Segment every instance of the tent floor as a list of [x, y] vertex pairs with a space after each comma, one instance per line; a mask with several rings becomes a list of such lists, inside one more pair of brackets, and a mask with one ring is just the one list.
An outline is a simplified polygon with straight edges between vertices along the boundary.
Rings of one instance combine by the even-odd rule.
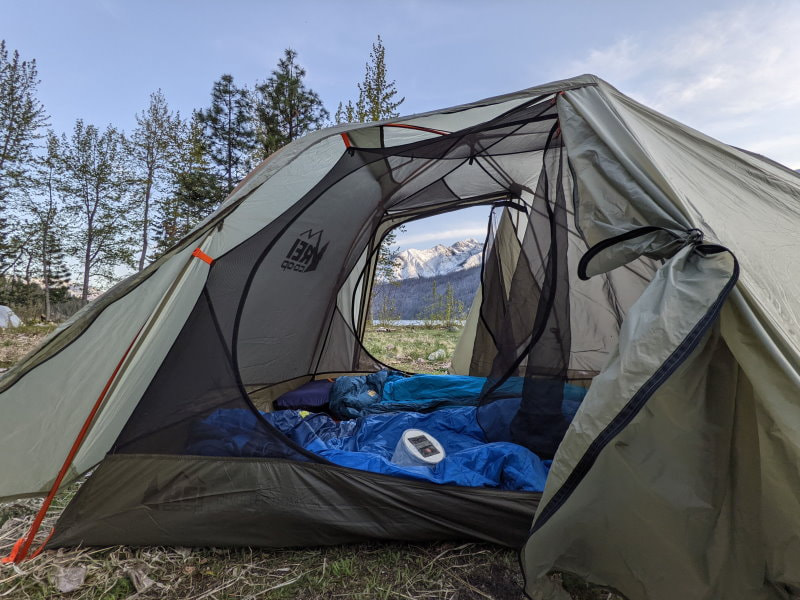
[[75, 546], [148, 545], [288, 547], [327, 545], [382, 540], [417, 542], [441, 540], [478, 540], [517, 548], [523, 545], [542, 494], [432, 484], [334, 466], [275, 459], [121, 454], [108, 456], [84, 484], [57, 523], [49, 547]]

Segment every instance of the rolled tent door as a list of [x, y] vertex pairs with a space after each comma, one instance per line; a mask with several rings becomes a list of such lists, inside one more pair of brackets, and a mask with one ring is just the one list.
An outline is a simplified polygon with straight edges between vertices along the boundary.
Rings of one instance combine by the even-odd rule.
[[730, 598], [761, 598], [765, 572], [760, 546], [758, 491], [745, 482], [758, 481], [757, 444], [752, 404], [744, 378], [738, 377], [738, 365], [719, 332], [719, 311], [737, 280], [738, 270], [734, 256], [720, 246], [688, 245], [666, 262], [628, 314], [621, 329], [619, 347], [604, 370], [594, 380], [555, 457], [530, 536], [521, 555], [529, 591], [534, 589], [536, 579], [553, 569], [577, 573], [591, 581], [611, 586], [631, 597], [658, 600], [680, 597]]

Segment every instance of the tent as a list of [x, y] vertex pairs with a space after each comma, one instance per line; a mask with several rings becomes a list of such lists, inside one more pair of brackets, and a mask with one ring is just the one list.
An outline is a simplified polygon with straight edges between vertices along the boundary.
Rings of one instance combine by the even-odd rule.
[[[800, 589], [800, 278], [800, 180], [797, 174], [765, 158], [722, 144], [637, 103], [594, 76], [586, 75], [452, 108], [378, 123], [339, 126], [310, 134], [277, 152], [241, 182], [220, 209], [159, 260], [88, 305], [0, 380], [0, 498], [51, 494], [95, 468], [56, 524], [49, 546], [130, 544], [297, 546], [372, 540], [480, 539], [519, 547], [529, 593], [550, 569], [573, 572], [635, 598], [781, 598]], [[289, 439], [263, 418], [277, 396], [310, 380], [375, 371], [382, 365], [361, 346], [379, 243], [388, 230], [410, 220], [474, 205], [491, 206], [481, 285], [453, 361], [454, 371], [487, 378], [476, 414], [488, 438], [506, 440], [554, 457], [543, 493], [431, 484], [337, 466]], [[200, 456], [186, 451], [193, 423], [218, 410], [243, 410], [259, 418], [261, 457]], [[501, 404], [496, 392], [513, 376], [523, 382], [516, 405], [499, 420], [486, 418]], [[565, 382], [589, 388], [575, 418], [565, 421], [561, 409]], [[33, 531], [16, 548], [17, 561], [33, 548]]]

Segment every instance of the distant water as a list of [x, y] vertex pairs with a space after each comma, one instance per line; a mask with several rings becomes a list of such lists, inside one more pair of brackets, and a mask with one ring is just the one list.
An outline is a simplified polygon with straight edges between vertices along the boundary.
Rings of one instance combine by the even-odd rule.
[[[428, 323], [435, 325], [442, 325], [445, 323], [442, 321], [434, 321], [412, 320], [393, 320], [390, 325], [399, 326], [417, 326], [424, 325]], [[378, 320], [373, 320], [373, 325], [381, 325], [381, 322]], [[456, 323], [463, 326], [464, 322], [463, 320], [461, 321], [453, 321]]]

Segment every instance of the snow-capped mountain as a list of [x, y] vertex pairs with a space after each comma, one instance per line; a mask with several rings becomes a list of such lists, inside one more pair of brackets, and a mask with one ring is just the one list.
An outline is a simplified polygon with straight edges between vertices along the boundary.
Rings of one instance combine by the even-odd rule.
[[398, 253], [395, 271], [395, 279], [405, 279], [440, 276], [454, 272], [480, 266], [482, 259], [483, 244], [471, 238], [466, 240], [459, 241], [450, 246], [437, 245], [432, 248], [422, 250], [410, 249]]

